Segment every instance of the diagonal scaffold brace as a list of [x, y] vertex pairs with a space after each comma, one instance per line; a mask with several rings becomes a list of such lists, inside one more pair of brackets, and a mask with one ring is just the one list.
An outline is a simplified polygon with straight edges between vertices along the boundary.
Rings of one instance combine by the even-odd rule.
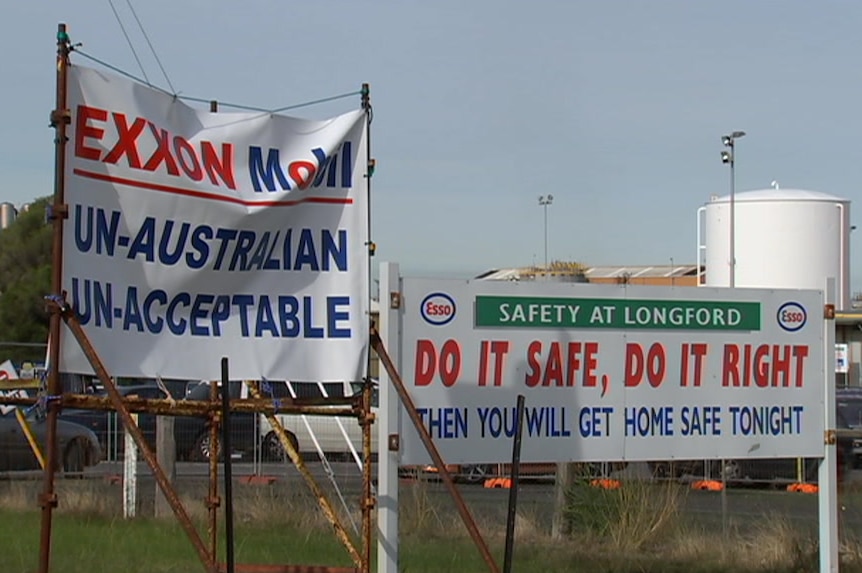
[[388, 353], [377, 329], [372, 326], [370, 334], [371, 346], [377, 354], [389, 377], [403, 405], [427, 451], [432, 459], [439, 475], [453, 500], [461, 518], [487, 566], [490, 573], [499, 573], [499, 568], [477, 526], [464, 500], [455, 484], [454, 480], [417, 411], [415, 404], [407, 391], [402, 379]]
[[129, 432], [180, 524], [192, 543], [202, 563], [211, 571], [216, 571], [215, 556], [210, 553], [166, 475], [134, 419], [102, 361], [83, 329], [72, 307], [58, 297], [50, 297], [47, 301], [48, 309], [62, 319], [71, 332], [93, 368], [95, 373], [105, 389], [115, 410], [120, 417], [125, 428]]
[[[363, 558], [345, 527], [339, 519], [333, 505], [313, 476], [291, 440], [289, 439], [282, 423], [274, 413], [265, 412], [264, 414], [272, 429], [277, 436], [284, 450], [314, 495], [324, 515], [335, 531], [336, 536], [345, 548], [356, 566], [363, 571], [368, 571], [369, 566], [367, 560]], [[256, 384], [246, 381], [250, 395], [260, 400], [262, 396]]]

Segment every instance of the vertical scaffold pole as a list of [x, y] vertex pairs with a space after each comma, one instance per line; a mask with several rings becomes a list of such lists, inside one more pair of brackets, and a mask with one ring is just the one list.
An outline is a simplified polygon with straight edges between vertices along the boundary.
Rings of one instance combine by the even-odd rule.
[[[55, 165], [53, 202], [49, 209], [49, 215], [53, 228], [52, 251], [52, 273], [51, 296], [62, 297], [62, 267], [63, 257], [62, 246], [63, 222], [67, 213], [65, 202], [65, 163], [67, 126], [70, 122], [70, 113], [67, 107], [67, 74], [71, 47], [65, 24], [60, 22], [57, 30], [56, 43], [57, 47], [56, 66], [56, 103], [51, 115], [51, 125], [55, 130]], [[54, 489], [55, 471], [58, 465], [57, 436], [56, 429], [60, 403], [57, 398], [63, 391], [59, 373], [61, 318], [59, 312], [52, 312], [49, 325], [49, 366], [46, 402], [47, 414], [46, 427], [46, 462], [44, 470], [43, 491], [40, 499], [41, 519], [39, 573], [48, 573], [50, 565], [51, 535], [53, 511], [57, 504], [57, 498]]]
[[375, 506], [375, 502], [372, 490], [371, 434], [374, 415], [371, 410], [373, 387], [370, 379], [366, 378], [363, 388], [362, 405], [362, 418], [360, 422], [362, 430], [363, 448], [363, 481], [362, 504], [362, 531], [363, 549], [361, 569], [362, 573], [370, 573], [370, 568], [372, 553], [372, 512]]
[[[374, 416], [371, 410], [372, 393], [371, 370], [372, 349], [368, 346], [362, 404], [363, 416], [360, 422], [362, 428], [363, 446], [362, 538], [363, 542], [363, 549], [361, 569], [363, 573], [370, 573], [372, 529], [372, 512], [376, 504], [372, 490], [371, 433]], [[373, 117], [370, 99], [370, 85], [363, 82], [361, 90], [361, 108], [365, 113], [366, 165], [365, 178], [367, 221], [367, 234], [366, 239], [368, 263], [367, 280], [369, 313], [370, 322], [371, 276], [371, 259], [375, 253], [375, 245], [371, 237], [371, 181], [374, 171], [374, 161], [371, 157], [371, 138], [370, 129]]]
[[[221, 413], [218, 408], [214, 408], [211, 413], [209, 426], [210, 438], [209, 475], [209, 490], [207, 499], [209, 547], [211, 558], [210, 566], [212, 573], [218, 573], [218, 510], [221, 502], [218, 492], [218, 456], [212, 453], [219, 451]], [[217, 383], [210, 383], [210, 399], [213, 404], [218, 403], [219, 396]], [[218, 102], [214, 100], [210, 102], [210, 113], [218, 113]]]

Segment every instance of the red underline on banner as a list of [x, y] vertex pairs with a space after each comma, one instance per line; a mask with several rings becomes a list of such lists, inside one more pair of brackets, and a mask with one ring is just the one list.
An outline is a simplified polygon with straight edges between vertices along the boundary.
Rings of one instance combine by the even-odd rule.
[[307, 197], [295, 200], [279, 201], [249, 201], [227, 196], [183, 188], [124, 178], [75, 168], [73, 174], [83, 177], [128, 186], [186, 196], [232, 203], [248, 206], [263, 206], [270, 207], [293, 206], [303, 203], [334, 204], [344, 205], [353, 203], [353, 198], [317, 197]]

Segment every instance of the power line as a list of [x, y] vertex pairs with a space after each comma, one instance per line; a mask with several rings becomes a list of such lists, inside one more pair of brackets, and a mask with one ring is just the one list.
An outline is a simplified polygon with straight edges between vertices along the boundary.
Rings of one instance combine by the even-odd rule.
[[[362, 94], [361, 90], [354, 91], [322, 98], [305, 102], [272, 109], [268, 109], [259, 107], [220, 101], [219, 105], [225, 107], [248, 111], [252, 111], [264, 113], [278, 113], [286, 111], [319, 104], [355, 96]], [[201, 98], [170, 93], [166, 90], [141, 79], [130, 73], [120, 68], [87, 53], [76, 47], [74, 52], [127, 78], [145, 85], [177, 99], [201, 103], [209, 103], [212, 99]]]
[[172, 93], [177, 93], [159, 57], [154, 48], [152, 43], [135, 10], [132, 5], [131, 0], [126, 0], [127, 4], [143, 35], [160, 69]]
[[107, 0], [126, 40], [141, 71], [146, 81], [142, 82], [148, 85], [152, 85], [149, 80], [145, 70], [131, 40], [114, 5], [113, 0]]

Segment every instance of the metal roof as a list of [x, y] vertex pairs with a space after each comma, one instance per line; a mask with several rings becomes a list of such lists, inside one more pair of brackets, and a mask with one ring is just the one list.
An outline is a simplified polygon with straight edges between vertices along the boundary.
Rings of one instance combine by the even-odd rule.
[[[625, 276], [631, 278], [679, 277], [696, 275], [698, 269], [697, 265], [679, 265], [602, 266], [580, 268], [587, 279], [617, 278]], [[475, 279], [488, 280], [517, 280], [522, 277], [527, 276], [545, 275], [562, 276], [569, 274], [575, 274], [580, 271], [574, 268], [570, 269], [554, 268], [547, 271], [540, 267], [523, 267], [517, 268], [493, 269], [479, 275]]]
[[477, 276], [476, 279], [485, 280], [518, 280], [523, 272], [527, 272], [527, 269], [513, 268], [508, 268], [506, 269], [493, 269], [485, 272]]
[[657, 265], [629, 266], [602, 266], [590, 267], [585, 270], [585, 274], [589, 279], [608, 278], [616, 278], [626, 276], [630, 278], [642, 278], [671, 277], [691, 276], [696, 274], [698, 269], [697, 265], [686, 265]]
[[[815, 201], [838, 202], [847, 202], [850, 200], [822, 192], [797, 189], [771, 189], [753, 190], [734, 194], [734, 202], [780, 201]], [[731, 196], [725, 195], [710, 200], [710, 203], [724, 203], [729, 202]]]

